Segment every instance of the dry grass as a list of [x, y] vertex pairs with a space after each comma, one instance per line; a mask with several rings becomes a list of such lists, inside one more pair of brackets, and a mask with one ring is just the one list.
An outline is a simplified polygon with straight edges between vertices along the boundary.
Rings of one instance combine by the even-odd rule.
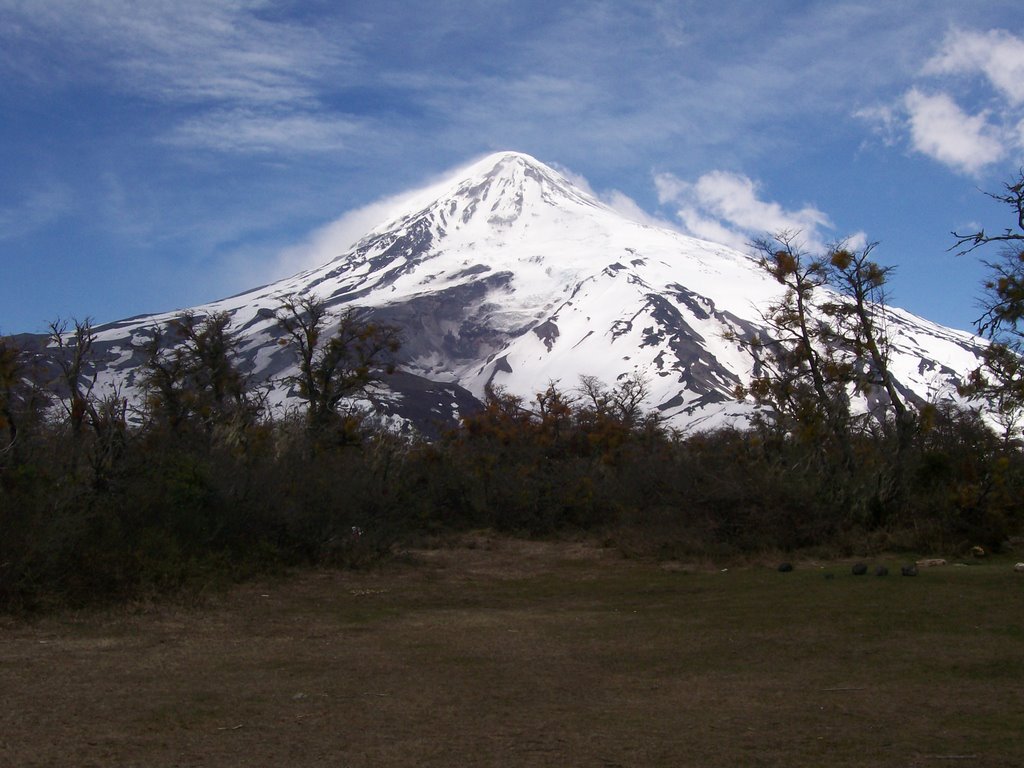
[[791, 575], [754, 565], [725, 571], [685, 563], [666, 568], [585, 544], [543, 544], [476, 536], [455, 546], [415, 552], [407, 559], [368, 573], [306, 573], [280, 582], [240, 587], [195, 608], [163, 605], [130, 611], [60, 615], [31, 623], [0, 623], [0, 765], [23, 766], [746, 766], [1018, 766], [1024, 750], [1024, 579], [1002, 562], [930, 570], [915, 578], [852, 577], [847, 566], [800, 563]]

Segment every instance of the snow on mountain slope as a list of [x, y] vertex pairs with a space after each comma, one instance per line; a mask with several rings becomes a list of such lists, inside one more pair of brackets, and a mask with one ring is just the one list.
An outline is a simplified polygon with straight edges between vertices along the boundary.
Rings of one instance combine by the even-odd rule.
[[[488, 157], [418, 195], [403, 212], [378, 225], [350, 249], [327, 264], [264, 287], [196, 308], [197, 313], [227, 311], [242, 339], [242, 361], [256, 380], [272, 384], [272, 402], [287, 404], [290, 395], [281, 381], [294, 363], [272, 314], [283, 295], [316, 294], [336, 310], [354, 305], [403, 328], [403, 374], [390, 382], [392, 410], [418, 422], [449, 419], [494, 384], [529, 399], [554, 380], [571, 389], [585, 373], [609, 383], [636, 372], [650, 382], [651, 403], [678, 427], [710, 426], [750, 415], [750, 405], [734, 402], [733, 389], [751, 378], [752, 360], [739, 342], [763, 328], [760, 311], [782, 291], [748, 256], [729, 248], [628, 220], [528, 155], [505, 151]], [[927, 400], [955, 397], [955, 380], [977, 365], [980, 340], [894, 308], [886, 319], [894, 350], [893, 370], [904, 388]], [[131, 388], [140, 357], [133, 347], [176, 312], [130, 319], [100, 327], [97, 347], [108, 357], [101, 379]]]

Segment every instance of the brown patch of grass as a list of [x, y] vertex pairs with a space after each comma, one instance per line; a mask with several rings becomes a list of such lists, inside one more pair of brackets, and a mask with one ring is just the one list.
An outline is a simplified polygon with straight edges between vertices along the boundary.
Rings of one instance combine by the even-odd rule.
[[28, 623], [0, 623], [0, 764], [24, 766], [74, 765], [205, 766], [254, 765], [328, 766], [901, 766], [960, 765], [1010, 765], [1019, 759], [1024, 704], [1024, 580], [1003, 562], [930, 570], [915, 578], [851, 577], [848, 565], [799, 564], [791, 575], [758, 566], [669, 570], [584, 542], [529, 542], [475, 534], [453, 546], [435, 546], [370, 572], [307, 572], [286, 580], [242, 586], [199, 607], [160, 605], [133, 611], [65, 614]]

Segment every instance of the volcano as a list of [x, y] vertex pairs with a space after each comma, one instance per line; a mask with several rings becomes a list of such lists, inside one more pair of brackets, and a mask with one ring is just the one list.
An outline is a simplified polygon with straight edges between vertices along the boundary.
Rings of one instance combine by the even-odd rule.
[[[335, 313], [357, 307], [375, 320], [402, 328], [401, 364], [374, 398], [374, 406], [428, 432], [479, 405], [492, 386], [529, 400], [553, 382], [570, 391], [586, 375], [611, 385], [629, 376], [643, 376], [649, 392], [648, 408], [656, 409], [671, 425], [687, 431], [745, 421], [753, 412], [753, 404], [735, 400], [736, 386], [750, 381], [755, 365], [745, 342], [768, 331], [762, 313], [784, 290], [750, 256], [734, 249], [626, 218], [550, 167], [523, 153], [503, 152], [486, 157], [422, 193], [327, 264], [229, 298], [192, 308], [197, 315], [226, 311], [239, 341], [240, 368], [270, 390], [270, 402], [279, 409], [298, 402], [286, 381], [296, 363], [273, 314], [284, 296], [316, 295]], [[911, 402], [956, 400], [956, 383], [979, 364], [984, 342], [972, 335], [935, 324], [897, 308], [887, 308], [885, 322], [892, 349], [891, 372]], [[126, 394], [134, 392], [143, 357], [137, 347], [179, 312], [141, 316], [96, 327], [97, 388], [118, 387]]]

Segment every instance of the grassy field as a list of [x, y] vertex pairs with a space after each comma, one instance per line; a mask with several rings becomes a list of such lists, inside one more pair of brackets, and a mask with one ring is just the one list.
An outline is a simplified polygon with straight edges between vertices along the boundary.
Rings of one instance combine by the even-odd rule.
[[512, 541], [478, 536], [455, 546], [419, 551], [373, 571], [304, 573], [278, 582], [245, 585], [192, 606], [164, 605], [53, 616], [28, 623], [0, 619], [0, 766], [567, 766], [1018, 766], [1024, 764], [1024, 580], [1005, 559], [930, 569], [913, 579], [899, 576], [898, 560], [887, 563], [896, 575], [853, 577], [848, 564], [797, 562], [795, 572], [782, 575], [766, 564], [729, 567], [630, 560], [590, 544]]

